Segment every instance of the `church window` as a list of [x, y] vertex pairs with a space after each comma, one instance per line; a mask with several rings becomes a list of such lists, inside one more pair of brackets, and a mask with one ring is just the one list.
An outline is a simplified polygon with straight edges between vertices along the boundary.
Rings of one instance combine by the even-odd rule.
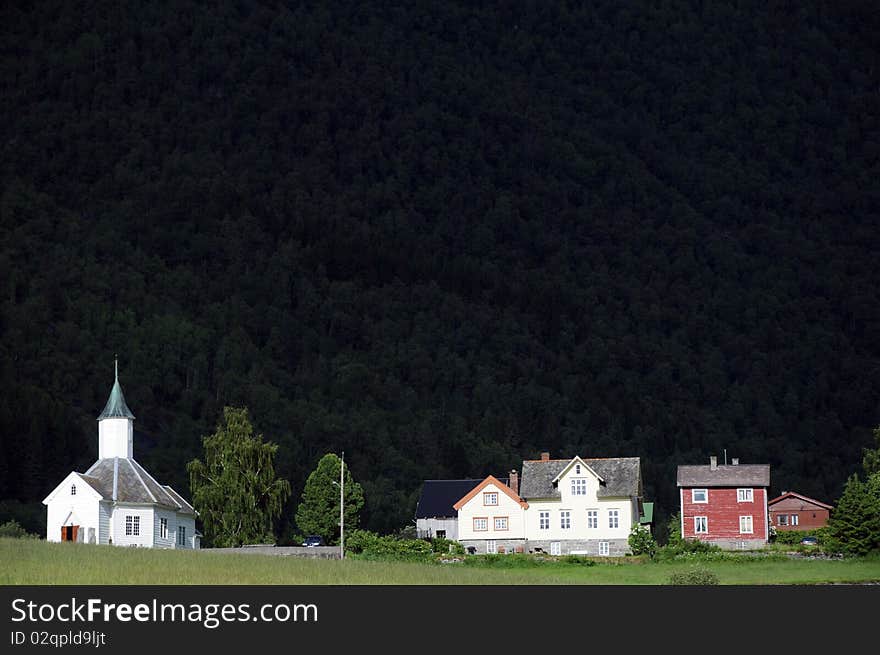
[[132, 515], [126, 515], [125, 520], [125, 536], [139, 536], [140, 517]]
[[72, 496], [75, 495], [76, 495], [76, 485], [71, 485], [71, 490], [70, 492]]
[[186, 530], [185, 526], [179, 526], [178, 531], [178, 535], [177, 544], [182, 546], [186, 544]]
[[167, 539], [168, 535], [168, 527], [167, 518], [160, 518], [160, 539]]

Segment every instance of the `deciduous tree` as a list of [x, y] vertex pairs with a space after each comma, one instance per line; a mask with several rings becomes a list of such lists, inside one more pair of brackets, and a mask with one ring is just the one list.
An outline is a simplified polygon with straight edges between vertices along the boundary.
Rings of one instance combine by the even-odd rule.
[[273, 526], [291, 492], [289, 481], [275, 477], [274, 458], [278, 448], [276, 444], [264, 442], [261, 434], [255, 435], [246, 408], [224, 407], [222, 420], [214, 434], [203, 438], [205, 461], [193, 460], [188, 465], [193, 505], [203, 523], [205, 542], [216, 547], [233, 547], [248, 543], [274, 541]]

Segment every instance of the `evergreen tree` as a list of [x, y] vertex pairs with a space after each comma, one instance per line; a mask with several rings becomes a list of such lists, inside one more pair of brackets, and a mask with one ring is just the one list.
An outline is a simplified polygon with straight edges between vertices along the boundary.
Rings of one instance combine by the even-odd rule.
[[247, 409], [226, 406], [223, 411], [224, 420], [218, 425], [215, 434], [203, 438], [205, 461], [193, 460], [188, 465], [193, 504], [203, 522], [205, 542], [216, 547], [233, 547], [248, 543], [274, 541], [273, 522], [280, 516], [283, 505], [290, 494], [290, 485], [287, 480], [276, 478], [274, 470], [274, 458], [278, 448], [276, 444], [263, 442], [262, 435], [254, 435]]
[[828, 526], [829, 534], [826, 544], [827, 549], [848, 555], [861, 556], [876, 551], [880, 551], [880, 473], [873, 473], [864, 482], [855, 474], [849, 478], [829, 520]]
[[[302, 495], [302, 501], [296, 511], [296, 523], [300, 530], [307, 534], [321, 535], [327, 543], [338, 543], [340, 532], [340, 492], [339, 487], [341, 460], [336, 454], [328, 453], [322, 457], [316, 468], [308, 477]], [[361, 485], [354, 481], [349, 468], [345, 466], [343, 487], [344, 507], [344, 529], [357, 529], [360, 512], [364, 505], [364, 497]]]

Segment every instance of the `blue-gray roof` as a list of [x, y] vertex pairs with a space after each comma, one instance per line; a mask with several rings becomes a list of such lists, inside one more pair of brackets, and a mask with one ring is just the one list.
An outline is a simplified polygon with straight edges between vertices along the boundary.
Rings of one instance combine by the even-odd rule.
[[[452, 506], [484, 480], [484, 478], [476, 479], [424, 480], [421, 493], [416, 510], [416, 518], [450, 518], [457, 517], [457, 512]], [[505, 485], [509, 483], [509, 478], [498, 478]]]

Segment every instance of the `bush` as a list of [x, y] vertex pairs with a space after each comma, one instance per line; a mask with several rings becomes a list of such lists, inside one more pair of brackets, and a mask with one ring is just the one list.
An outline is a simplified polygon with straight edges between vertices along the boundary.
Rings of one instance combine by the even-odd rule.
[[27, 532], [16, 520], [10, 520], [0, 526], [0, 538], [31, 538], [36, 539], [40, 538], [39, 535]]
[[628, 539], [628, 543], [633, 555], [648, 555], [653, 558], [657, 550], [657, 544], [652, 534], [648, 529], [636, 524], [633, 527]]
[[667, 583], [671, 585], [692, 585], [696, 586], [713, 585], [720, 584], [717, 575], [707, 569], [699, 567], [675, 573], [670, 576]]
[[717, 546], [702, 541], [697, 539], [677, 539], [671, 541], [665, 546], [656, 550], [654, 558], [661, 561], [666, 561], [685, 558], [692, 559], [698, 557], [724, 556], [725, 552]]

